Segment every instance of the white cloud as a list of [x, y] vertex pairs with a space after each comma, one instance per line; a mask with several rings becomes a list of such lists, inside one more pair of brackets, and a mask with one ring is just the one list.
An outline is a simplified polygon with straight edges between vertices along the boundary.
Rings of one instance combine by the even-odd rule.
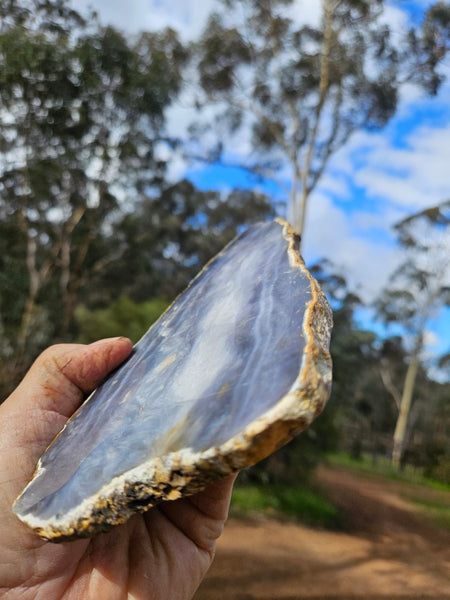
[[399, 6], [387, 3], [385, 6], [383, 11], [379, 18], [379, 22], [387, 25], [390, 29], [393, 41], [396, 42], [400, 42], [404, 37], [405, 33], [408, 29], [408, 16]]
[[383, 199], [398, 207], [402, 207], [408, 211], [412, 212], [446, 199], [450, 194], [449, 160], [450, 152], [450, 124], [443, 128], [439, 129], [426, 126], [418, 128], [408, 138], [406, 148], [397, 148], [391, 144], [389, 139], [380, 134], [371, 136], [370, 148], [367, 153], [365, 166], [358, 170], [355, 174], [355, 182], [366, 189], [369, 197]]
[[329, 173], [325, 172], [320, 183], [320, 192], [339, 197], [342, 201], [348, 201], [352, 200], [351, 192], [348, 179], [343, 172], [339, 172]]
[[382, 223], [382, 217], [359, 212], [353, 214], [344, 212], [335, 206], [328, 196], [317, 193], [311, 199], [308, 211], [308, 227], [303, 238], [302, 251], [308, 264], [322, 257], [326, 257], [333, 261], [337, 268], [346, 278], [350, 288], [358, 291], [364, 301], [368, 303], [372, 302], [386, 283], [389, 275], [399, 262], [399, 255], [394, 246], [380, 244], [378, 240], [370, 236], [364, 236], [364, 228], [371, 229], [375, 226], [379, 227]]
[[[398, 148], [383, 131], [376, 133], [360, 132], [332, 159], [329, 170], [315, 193], [311, 196], [303, 247], [305, 258], [309, 260], [326, 255], [342, 270], [350, 285], [355, 287], [366, 302], [374, 299], [385, 285], [389, 276], [398, 265], [403, 257], [395, 245], [395, 236], [391, 226], [406, 216], [450, 197], [450, 178], [448, 158], [450, 154], [450, 124], [443, 128], [427, 126], [418, 127], [407, 137], [405, 147]], [[350, 188], [351, 183], [356, 184], [364, 195], [364, 199], [358, 207], [358, 198]], [[332, 202], [332, 197], [341, 201], [339, 206]]]
[[98, 12], [102, 22], [107, 23], [127, 32], [134, 33], [144, 30], [151, 31], [156, 31], [169, 26], [173, 27], [179, 31], [183, 39], [191, 39], [198, 35], [204, 26], [208, 15], [215, 6], [215, 2], [211, 0], [130, 0], [126, 3], [122, 0], [77, 0], [77, 9], [81, 11], [91, 7]]
[[286, 12], [291, 19], [306, 23], [313, 27], [319, 27], [321, 20], [321, 2], [317, 0], [295, 0]]

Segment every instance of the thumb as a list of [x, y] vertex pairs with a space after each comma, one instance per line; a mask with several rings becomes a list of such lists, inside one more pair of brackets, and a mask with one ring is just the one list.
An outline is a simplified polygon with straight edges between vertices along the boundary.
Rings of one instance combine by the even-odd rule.
[[72, 415], [86, 394], [92, 392], [108, 374], [128, 357], [132, 350], [131, 340], [119, 337], [100, 340], [90, 345], [72, 344], [62, 344], [51, 346], [38, 357], [19, 386], [6, 402], [14, 402], [15, 408], [21, 412], [29, 410], [35, 411], [39, 410], [55, 412], [67, 418]]
[[[2, 470], [13, 470], [17, 476], [11, 481], [14, 489], [11, 494], [18, 492], [21, 486], [31, 475], [38, 458], [77, 408], [86, 394], [90, 392], [115, 368], [129, 356], [132, 350], [131, 341], [125, 338], [111, 338], [90, 345], [68, 344], [55, 345], [46, 350], [38, 357], [21, 383], [11, 395], [0, 407], [0, 481]], [[12, 468], [11, 457], [14, 463]]]

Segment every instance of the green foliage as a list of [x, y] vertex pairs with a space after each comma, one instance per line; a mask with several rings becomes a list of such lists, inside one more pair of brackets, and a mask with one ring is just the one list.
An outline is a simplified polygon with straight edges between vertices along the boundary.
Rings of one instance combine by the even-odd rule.
[[83, 343], [90, 343], [102, 338], [121, 336], [129, 337], [133, 342], [137, 342], [147, 330], [159, 317], [167, 307], [167, 302], [163, 299], [157, 298], [141, 303], [136, 303], [126, 296], [122, 296], [104, 309], [90, 310], [83, 306], [79, 306], [74, 313], [79, 325], [80, 333], [78, 342]]
[[409, 32], [409, 39], [410, 47], [414, 54], [419, 58], [418, 65], [412, 74], [412, 79], [416, 80], [427, 89], [431, 94], [436, 94], [444, 78], [443, 74], [436, 68], [446, 55], [450, 48], [450, 5], [444, 0], [440, 0], [430, 6], [426, 12], [420, 32], [412, 31]]
[[330, 408], [334, 411], [333, 424], [339, 435], [338, 443], [333, 448], [342, 447], [358, 456], [364, 450], [370, 450], [376, 453], [382, 452], [385, 441], [382, 434], [391, 428], [393, 416], [392, 403], [381, 381], [379, 371], [381, 357], [383, 353], [378, 339], [374, 332], [360, 329], [355, 320], [355, 311], [362, 306], [362, 301], [349, 288], [346, 280], [329, 261], [322, 261], [311, 269], [327, 295], [334, 310], [334, 326], [331, 341], [331, 353], [333, 360], [333, 383], [331, 396], [326, 411]]
[[448, 451], [447, 452], [443, 451], [438, 456], [436, 463], [433, 467], [427, 474], [427, 475], [435, 480], [442, 482], [450, 486], [450, 459]]
[[[199, 63], [199, 68], [201, 83], [205, 90], [212, 91], [225, 91], [232, 88], [235, 71], [237, 66], [242, 62], [246, 63], [250, 61], [250, 50], [243, 37], [236, 28], [231, 28], [224, 32], [219, 16], [215, 14], [211, 16], [207, 24], [208, 37], [203, 42], [203, 55]], [[219, 55], [221, 60], [216, 60]]]
[[243, 485], [237, 484], [234, 489], [230, 513], [239, 516], [268, 516], [280, 518], [289, 518], [317, 528], [340, 529], [343, 525], [343, 516], [337, 508], [331, 504], [329, 500], [319, 493], [297, 487], [278, 485]]
[[450, 507], [447, 499], [440, 501], [434, 500], [428, 500], [408, 494], [404, 496], [409, 502], [413, 502], [420, 511], [431, 520], [440, 528], [450, 532]]
[[166, 165], [155, 153], [156, 142], [164, 137], [164, 112], [181, 88], [181, 69], [187, 56], [174, 31], [167, 30], [130, 39], [111, 27], [102, 27], [92, 14], [86, 20], [66, 3], [58, 0], [0, 0], [0, 7], [0, 234], [0, 256], [5, 257], [0, 282], [1, 330], [8, 340], [3, 344], [0, 366], [0, 388], [13, 386], [39, 350], [53, 341], [75, 337], [74, 310], [80, 301], [90, 305], [89, 289], [98, 274], [124, 250], [117, 247], [114, 229], [123, 216], [124, 202], [129, 206], [138, 201], [143, 191], [162, 182]]
[[413, 431], [409, 436], [405, 454], [405, 463], [413, 466], [422, 471], [425, 477], [450, 485], [450, 448], [448, 442], [450, 438], [450, 391], [448, 383], [440, 383], [431, 381], [425, 382], [421, 377], [416, 385], [415, 396]]
[[[176, 142], [168, 138], [164, 130], [165, 111], [180, 90], [187, 52], [172, 29], [127, 38], [113, 27], [102, 27], [93, 14], [85, 20], [74, 10], [59, 1], [19, 0], [11, 2], [4, 0], [0, 5], [3, 17], [0, 27], [0, 283], [1, 330], [0, 391], [2, 397], [15, 384], [38, 352], [54, 341], [75, 339], [79, 333], [74, 313], [81, 303], [87, 311], [105, 309], [118, 292], [141, 304], [150, 296], [172, 299], [198, 270], [246, 223], [275, 214], [267, 198], [259, 193], [234, 191], [223, 197], [215, 192], [199, 192], [187, 181], [168, 186], [164, 181], [166, 162], [158, 157], [157, 144], [173, 148]], [[136, 338], [138, 325], [129, 335]]]
[[[435, 402], [435, 397], [427, 392], [423, 393], [420, 384], [424, 377], [417, 377], [422, 365], [426, 331], [432, 318], [445, 306], [450, 306], [450, 289], [448, 285], [450, 274], [449, 254], [450, 250], [450, 202], [446, 201], [430, 207], [401, 221], [396, 226], [400, 245], [405, 249], [405, 259], [391, 276], [387, 285], [376, 302], [379, 318], [387, 325], [394, 323], [401, 326], [409, 337], [407, 368], [403, 382], [388, 386], [395, 392], [398, 414], [394, 436], [393, 463], [399, 465], [412, 434], [413, 426], [411, 413], [422, 405], [422, 414], [429, 413], [429, 409]], [[424, 404], [428, 404], [426, 413], [424, 409]]]
[[[311, 269], [327, 294], [334, 309], [334, 327], [331, 344], [333, 360], [333, 390], [327, 409], [335, 407], [334, 424], [340, 433], [339, 446], [357, 459], [370, 452], [372, 462], [381, 461], [392, 452], [395, 424], [398, 417], [404, 382], [409, 366], [410, 347], [407, 338], [398, 336], [380, 337], [373, 332], [361, 330], [355, 321], [354, 312], [361, 304], [359, 298], [349, 290], [344, 277], [335, 271], [331, 263], [324, 261]], [[410, 273], [412, 279], [395, 277], [383, 299], [385, 321], [401, 322], [412, 333], [417, 325], [423, 327], [423, 315], [432, 313], [447, 301], [444, 289], [438, 291], [446, 279], [435, 276], [441, 267], [449, 266], [445, 249], [447, 220], [446, 215], [446, 202], [435, 207], [431, 207], [416, 217], [405, 219], [402, 231], [413, 244], [412, 251], [419, 253], [430, 266], [427, 270], [420, 262], [410, 260], [403, 274]], [[403, 468], [412, 465], [427, 476], [445, 481], [449, 429], [448, 398], [448, 386], [431, 380], [424, 365], [418, 364], [414, 389], [414, 402], [404, 440]], [[430, 287], [434, 292], [429, 296]]]

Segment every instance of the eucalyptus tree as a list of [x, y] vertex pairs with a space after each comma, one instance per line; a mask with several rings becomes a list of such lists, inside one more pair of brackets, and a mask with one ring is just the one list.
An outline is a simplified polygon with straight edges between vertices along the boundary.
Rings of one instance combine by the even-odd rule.
[[246, 132], [251, 148], [244, 162], [246, 167], [268, 177], [278, 177], [282, 183], [288, 170], [289, 218], [299, 233], [303, 232], [308, 201], [334, 153], [345, 144], [351, 134], [361, 128], [381, 127], [396, 113], [401, 85], [413, 81], [432, 94], [436, 93], [442, 80], [439, 69], [449, 47], [450, 6], [444, 2], [437, 2], [428, 9], [420, 28], [406, 31], [402, 37], [386, 22], [384, 0], [321, 0], [321, 20], [319, 26], [307, 25], [302, 18], [301, 3], [290, 0], [222, 0], [210, 18], [200, 39], [195, 46], [196, 63], [203, 95], [198, 97], [199, 107], [217, 105], [215, 125], [219, 138], [213, 158], [220, 158], [226, 136], [222, 128], [231, 133]]
[[[88, 267], [95, 270], [94, 254], [101, 265], [118, 257], [111, 232], [124, 204], [130, 208], [143, 191], [160, 184], [164, 176], [165, 163], [159, 159], [156, 149], [160, 139], [167, 140], [164, 130], [165, 110], [180, 90], [182, 66], [187, 56], [174, 31], [166, 30], [129, 39], [113, 28], [100, 26], [94, 15], [82, 16], [62, 0], [0, 0], [0, 211], [2, 215], [2, 257], [4, 270], [0, 281], [2, 322], [10, 380], [21, 370], [38, 348], [57, 334], [67, 337], [78, 295], [88, 276]], [[109, 237], [111, 243], [106, 247], [101, 240]]]
[[407, 369], [402, 385], [396, 392], [393, 385], [389, 386], [392, 395], [397, 398], [398, 414], [393, 441], [392, 463], [397, 469], [402, 460], [415, 393], [417, 376], [422, 364], [427, 332], [430, 326], [430, 321], [445, 307], [450, 305], [450, 200], [415, 214], [403, 220], [396, 225], [399, 241], [404, 250], [404, 260], [392, 275], [387, 287], [382, 293], [377, 303], [380, 316], [387, 324], [396, 323], [403, 327], [409, 347]]

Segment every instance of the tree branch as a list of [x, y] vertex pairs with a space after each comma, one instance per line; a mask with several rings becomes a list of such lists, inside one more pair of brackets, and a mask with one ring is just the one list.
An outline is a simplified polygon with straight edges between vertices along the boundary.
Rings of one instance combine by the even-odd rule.
[[302, 194], [300, 206], [291, 207], [294, 222], [292, 223], [297, 232], [301, 235], [304, 228], [306, 213], [306, 208], [308, 197], [308, 180], [311, 172], [311, 168], [314, 149], [317, 138], [323, 109], [328, 92], [329, 86], [329, 80], [330, 58], [334, 35], [333, 28], [333, 12], [338, 4], [333, 3], [328, 0], [322, 0], [325, 23], [320, 65], [319, 96], [315, 112], [314, 123], [306, 153], [304, 166], [301, 172], [302, 190]]

